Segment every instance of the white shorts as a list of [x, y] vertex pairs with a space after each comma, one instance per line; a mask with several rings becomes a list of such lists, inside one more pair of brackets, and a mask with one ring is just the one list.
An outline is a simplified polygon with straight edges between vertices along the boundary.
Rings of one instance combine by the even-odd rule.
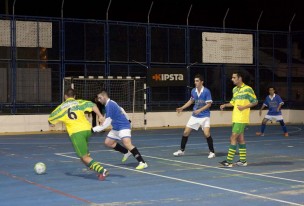
[[112, 130], [108, 133], [107, 137], [111, 139], [118, 140], [120, 140], [124, 138], [131, 138], [131, 130], [129, 129], [125, 129], [121, 130], [118, 131], [116, 130]]
[[270, 120], [273, 121], [278, 121], [283, 120], [283, 116], [281, 115], [265, 115], [265, 118]]
[[195, 130], [198, 130], [201, 125], [202, 129], [202, 130], [207, 127], [208, 128], [210, 128], [210, 117], [207, 117], [199, 118], [191, 116], [189, 120], [188, 121], [186, 126]]

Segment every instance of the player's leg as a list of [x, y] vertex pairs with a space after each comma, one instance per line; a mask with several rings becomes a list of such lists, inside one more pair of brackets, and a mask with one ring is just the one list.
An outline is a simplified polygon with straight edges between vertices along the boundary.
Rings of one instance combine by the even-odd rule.
[[189, 135], [190, 136], [192, 129], [198, 130], [200, 126], [200, 118], [198, 118], [191, 116], [188, 121], [184, 130], [181, 141], [180, 149], [172, 154], [175, 156], [181, 156], [185, 154], [185, 150], [188, 139]]
[[188, 141], [188, 137], [190, 136], [192, 129], [192, 128], [186, 126], [183, 132], [182, 139], [181, 137], [180, 149], [172, 154], [175, 156], [181, 156], [185, 154], [185, 151], [186, 145]]
[[208, 117], [204, 117], [206, 118], [202, 118], [202, 122], [201, 126], [205, 137], [208, 145], [209, 151], [208, 159], [209, 158], [215, 158], [215, 153], [213, 144], [213, 140], [210, 133], [210, 118]]
[[256, 132], [256, 135], [259, 136], [264, 136], [264, 132], [266, 127], [267, 122], [271, 119], [267, 118], [265, 118], [268, 116], [265, 116], [264, 120], [263, 118], [260, 129], [260, 132]]
[[108, 134], [105, 140], [105, 144], [106, 146], [115, 150], [121, 153], [126, 154], [130, 151], [117, 142], [121, 140], [119, 137], [119, 131], [111, 130]]
[[123, 129], [125, 130], [121, 130], [119, 134], [121, 138], [121, 140], [126, 148], [131, 152], [138, 162], [140, 164], [135, 168], [140, 170], [148, 167], [148, 164], [146, 163], [138, 149], [132, 144], [131, 137], [131, 130], [127, 129]]
[[104, 169], [102, 165], [98, 162], [97, 162], [91, 157], [90, 157], [88, 149], [88, 145], [87, 141], [89, 136], [91, 136], [91, 131], [84, 131], [73, 134], [70, 139], [73, 145], [75, 151], [77, 155], [86, 166], [92, 170], [97, 171], [95, 172], [99, 173], [99, 179], [103, 181], [108, 174], [108, 170]]
[[236, 162], [236, 165], [241, 166], [247, 166], [247, 152], [245, 140], [244, 135], [244, 133], [243, 133], [241, 134], [240, 134], [238, 138], [239, 154], [240, 159]]
[[[120, 141], [121, 141], [120, 132], [121, 131], [111, 130], [108, 134], [106, 139], [105, 140], [105, 144], [106, 146], [111, 148], [115, 150], [120, 152], [120, 153], [124, 154], [122, 160], [122, 162], [125, 162], [129, 157], [132, 153], [125, 147], [125, 145], [123, 146], [117, 142]], [[125, 134], [125, 135], [130, 136], [131, 134], [130, 132], [129, 134]]]
[[279, 122], [281, 126], [284, 133], [285, 138], [286, 137], [290, 136], [289, 135], [287, 131], [287, 128], [283, 119], [279, 120]]
[[143, 169], [147, 167], [147, 165], [143, 158], [141, 154], [137, 148], [138, 147], [136, 147], [132, 144], [131, 139], [130, 137], [124, 137], [126, 138], [122, 138], [122, 141], [126, 148], [130, 149], [129, 150], [133, 155], [139, 163], [145, 163], [146, 165], [144, 168], [140, 168]]
[[246, 126], [246, 124], [238, 123], [233, 123], [232, 129], [232, 133], [230, 137], [230, 145], [228, 151], [228, 153], [225, 160], [219, 163], [222, 165], [226, 167], [231, 167], [233, 166], [233, 162], [232, 164], [236, 151], [237, 147], [237, 142], [240, 135], [245, 132], [244, 131]]

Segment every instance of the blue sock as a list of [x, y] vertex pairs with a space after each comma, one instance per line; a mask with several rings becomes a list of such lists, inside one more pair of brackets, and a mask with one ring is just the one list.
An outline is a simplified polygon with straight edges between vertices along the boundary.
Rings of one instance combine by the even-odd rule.
[[262, 124], [261, 127], [261, 133], [264, 133], [266, 126], [266, 124]]
[[286, 132], [287, 134], [287, 128], [283, 120], [281, 120], [279, 121], [282, 128], [285, 134]]

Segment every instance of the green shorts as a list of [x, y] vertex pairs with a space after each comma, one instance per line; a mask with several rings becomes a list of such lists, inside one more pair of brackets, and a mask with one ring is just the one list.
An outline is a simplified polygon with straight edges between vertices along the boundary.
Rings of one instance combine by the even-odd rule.
[[247, 123], [233, 123], [232, 126], [232, 133], [239, 134], [245, 133], [244, 132], [244, 131], [247, 125]]
[[73, 145], [74, 149], [78, 156], [78, 157], [82, 157], [88, 154], [89, 153], [88, 148], [88, 140], [91, 135], [92, 134], [90, 130], [86, 130], [88, 131], [83, 131], [72, 134], [70, 138]]

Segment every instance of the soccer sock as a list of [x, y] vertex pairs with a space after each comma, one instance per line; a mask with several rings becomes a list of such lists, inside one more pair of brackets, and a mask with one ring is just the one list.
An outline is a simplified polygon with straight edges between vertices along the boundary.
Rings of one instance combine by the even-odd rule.
[[142, 157], [137, 148], [135, 147], [130, 151], [137, 160], [139, 162], [144, 162], [145, 164], [145, 162]]
[[266, 126], [266, 124], [262, 124], [261, 127], [261, 133], [264, 133]]
[[128, 153], [128, 150], [124, 147], [118, 143], [116, 143], [116, 145], [113, 149], [120, 152], [124, 154]]
[[207, 137], [209, 138], [206, 138], [208, 144], [209, 150], [213, 153], [214, 153], [213, 140], [211, 136]]
[[92, 160], [87, 166], [92, 170], [93, 170], [99, 173], [103, 173], [104, 168], [102, 167], [100, 163], [95, 161], [96, 160]]
[[282, 128], [285, 134], [286, 132], [287, 134], [287, 129], [285, 124], [283, 120], [281, 120], [279, 121]]
[[188, 136], [182, 136], [181, 145], [181, 150], [184, 151], [188, 140]]
[[228, 151], [228, 152], [227, 159], [226, 157], [227, 162], [232, 163], [236, 152], [236, 145], [230, 145]]
[[246, 162], [246, 144], [239, 144], [239, 151], [240, 161], [242, 162]]

